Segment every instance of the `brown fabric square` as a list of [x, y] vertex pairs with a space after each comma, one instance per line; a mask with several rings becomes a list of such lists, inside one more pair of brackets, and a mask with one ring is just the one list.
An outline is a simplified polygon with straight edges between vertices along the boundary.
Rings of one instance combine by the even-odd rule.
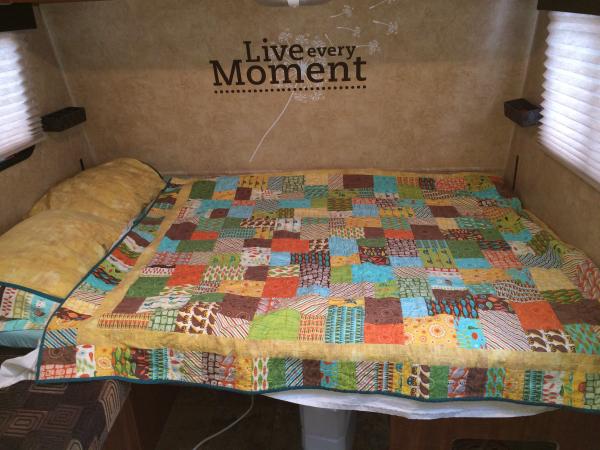
[[67, 346], [69, 347], [55, 348], [43, 348], [43, 359], [44, 364], [75, 364], [76, 360], [76, 355], [77, 353], [74, 346]]
[[249, 247], [253, 247], [270, 248], [272, 240], [270, 239], [251, 238], [249, 239], [245, 239], [244, 242], [244, 247], [248, 248]]
[[238, 187], [236, 191], [235, 198], [235, 200], [250, 200], [252, 192], [252, 189], [247, 187]]
[[433, 225], [411, 225], [411, 227], [415, 240], [445, 240], [444, 236], [441, 230], [437, 226]]
[[300, 239], [300, 234], [299, 232], [295, 232], [284, 230], [275, 230], [273, 234], [273, 238], [276, 239]]
[[460, 215], [456, 208], [453, 206], [429, 206], [430, 209], [434, 217], [448, 218], [452, 218], [459, 217]]
[[368, 188], [372, 188], [374, 185], [374, 180], [372, 175], [343, 175], [343, 185], [345, 189]]
[[377, 227], [364, 227], [364, 232], [365, 238], [383, 238], [385, 237], [383, 228]]
[[586, 323], [592, 325], [600, 325], [600, 303], [594, 300], [583, 300], [578, 302], [569, 304], [564, 304], [554, 303], [551, 305], [556, 315], [562, 324], [581, 323]]
[[319, 386], [321, 381], [320, 362], [319, 360], [303, 360], [302, 362], [304, 386]]
[[483, 397], [485, 393], [485, 387], [487, 379], [487, 369], [483, 368], [469, 368], [468, 370], [466, 386], [465, 387], [465, 393], [467, 397]]
[[215, 208], [217, 209], [213, 209], [210, 214], [210, 218], [222, 218], [227, 217], [229, 210], [230, 209], [222, 208]]
[[145, 299], [144, 297], [124, 297], [121, 301], [114, 309], [112, 312], [115, 313], [132, 314], [137, 312], [139, 308], [143, 303]]
[[458, 301], [465, 298], [469, 295], [469, 291], [465, 289], [432, 289], [432, 294], [433, 292], [435, 298], [439, 301], [445, 300]]
[[226, 294], [223, 299], [223, 300], [219, 305], [221, 314], [228, 317], [242, 319], [250, 321], [252, 320], [259, 304], [260, 300], [259, 298], [243, 296], [232, 294]]
[[402, 323], [402, 314], [400, 300], [397, 298], [390, 297], [388, 298], [365, 298], [365, 322], [371, 324], [395, 324]]
[[269, 269], [269, 266], [248, 266], [244, 274], [244, 279], [254, 281], [265, 281], [267, 277]]
[[182, 223], [176, 223], [172, 225], [166, 233], [166, 235], [169, 239], [176, 240], [187, 240], [191, 239], [192, 234], [196, 228], [196, 224], [189, 222], [184, 222]]

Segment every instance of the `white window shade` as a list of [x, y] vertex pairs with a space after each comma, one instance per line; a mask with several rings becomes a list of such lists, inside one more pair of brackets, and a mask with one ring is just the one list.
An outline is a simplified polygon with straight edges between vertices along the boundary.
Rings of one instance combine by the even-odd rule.
[[594, 185], [600, 188], [600, 17], [578, 14], [551, 12], [548, 31], [543, 100], [543, 117], [540, 129], [540, 140], [548, 152]]
[[14, 154], [40, 141], [44, 136], [40, 119], [26, 75], [23, 59], [26, 46], [19, 33], [6, 33], [0, 33], [0, 161], [4, 160]]

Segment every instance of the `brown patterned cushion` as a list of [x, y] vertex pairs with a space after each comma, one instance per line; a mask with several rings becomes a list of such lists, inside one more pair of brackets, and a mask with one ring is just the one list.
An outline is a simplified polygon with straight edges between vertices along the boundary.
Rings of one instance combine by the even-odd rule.
[[103, 444], [129, 393], [130, 385], [119, 381], [109, 380], [83, 383], [57, 384], [37, 384], [27, 381], [21, 382], [9, 387], [0, 389], [0, 450], [33, 449], [101, 449]]

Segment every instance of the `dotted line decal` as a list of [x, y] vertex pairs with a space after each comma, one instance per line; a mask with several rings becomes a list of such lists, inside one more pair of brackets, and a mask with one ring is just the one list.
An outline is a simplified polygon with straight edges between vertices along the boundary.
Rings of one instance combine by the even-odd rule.
[[306, 87], [282, 88], [269, 88], [239, 89], [228, 89], [214, 90], [214, 94], [230, 94], [253, 93], [262, 93], [285, 92], [305, 91], [332, 90], [366, 89], [368, 87], [365, 85], [343, 85], [341, 86]]

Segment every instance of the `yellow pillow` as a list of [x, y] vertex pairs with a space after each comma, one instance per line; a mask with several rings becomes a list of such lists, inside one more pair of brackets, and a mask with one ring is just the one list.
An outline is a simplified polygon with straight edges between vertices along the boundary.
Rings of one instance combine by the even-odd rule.
[[124, 231], [116, 222], [76, 211], [44, 211], [19, 223], [0, 237], [0, 284], [4, 282], [18, 285], [57, 297], [66, 297], [78, 283], [99, 260], [103, 257]]
[[161, 177], [149, 166], [137, 160], [128, 158], [122, 158], [84, 171], [73, 177], [63, 181], [48, 191], [33, 207], [29, 213], [30, 217], [46, 210], [70, 210], [88, 213], [101, 218], [112, 220], [124, 227], [137, 216], [144, 206], [153, 200], [165, 184]]

